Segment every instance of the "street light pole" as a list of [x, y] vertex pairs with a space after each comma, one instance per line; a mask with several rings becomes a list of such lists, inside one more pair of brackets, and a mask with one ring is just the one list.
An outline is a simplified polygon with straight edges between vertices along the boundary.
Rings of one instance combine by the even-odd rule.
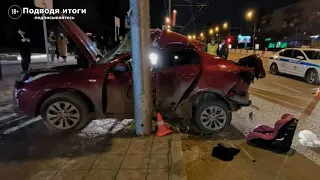
[[253, 36], [253, 50], [255, 50], [255, 45], [256, 31], [256, 18], [254, 18], [254, 23]]
[[171, 21], [171, 0], [167, 0], [169, 1], [168, 4], [169, 18]]
[[133, 79], [133, 86], [134, 108], [134, 117], [136, 129], [136, 135], [142, 136], [151, 134], [152, 124], [152, 102], [151, 79], [151, 73], [149, 68], [148, 57], [150, 45], [150, 21], [149, 0], [130, 0], [131, 16], [131, 34], [133, 69], [132, 67]]

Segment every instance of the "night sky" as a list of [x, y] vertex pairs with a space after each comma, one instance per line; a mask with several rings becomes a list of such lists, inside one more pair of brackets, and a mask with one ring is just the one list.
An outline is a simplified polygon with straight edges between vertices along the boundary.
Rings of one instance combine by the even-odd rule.
[[[298, 0], [193, 0], [191, 1], [208, 4], [208, 7], [202, 9], [195, 7], [192, 8], [187, 6], [183, 7], [173, 6], [171, 10], [175, 9], [178, 11], [177, 18], [177, 25], [184, 26], [184, 33], [198, 33], [205, 23], [221, 24], [226, 21], [232, 26], [243, 26], [245, 23], [244, 14], [247, 9], [256, 9], [264, 13], [270, 12], [275, 9], [297, 1]], [[128, 10], [129, 0], [53, 0], [56, 8], [87, 8], [88, 14], [77, 17], [76, 23], [85, 31], [100, 35], [113, 33], [113, 16], [117, 16], [121, 18], [123, 27], [123, 18]], [[10, 39], [16, 35], [17, 28], [26, 26], [31, 36], [37, 42], [32, 45], [40, 47], [41, 42], [43, 42], [43, 35], [42, 22], [34, 20], [31, 16], [21, 18], [18, 20], [10, 20], [7, 14], [7, 11], [10, 6], [15, 4], [21, 6], [33, 8], [33, 0], [12, 0], [8, 1], [1, 1], [0, 21], [2, 25], [0, 28], [1, 37], [0, 46], [2, 51], [4, 46], [12, 46]], [[165, 15], [167, 14], [168, 0], [150, 0], [151, 28], [160, 28], [163, 23]], [[190, 0], [172, 0], [172, 5], [178, 4], [183, 5], [190, 5]], [[194, 24], [191, 20], [192, 14], [195, 15], [200, 14], [197, 12], [202, 12], [196, 19]], [[48, 28], [54, 28], [55, 24], [54, 22], [48, 22]], [[186, 27], [185, 25], [189, 22], [189, 23]]]

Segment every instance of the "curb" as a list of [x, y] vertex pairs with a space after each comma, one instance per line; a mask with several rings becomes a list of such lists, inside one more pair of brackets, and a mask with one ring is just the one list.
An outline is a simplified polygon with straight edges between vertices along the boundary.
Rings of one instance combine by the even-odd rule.
[[181, 137], [179, 133], [172, 133], [170, 151], [170, 159], [171, 163], [170, 172], [171, 173], [170, 176], [171, 176], [170, 180], [187, 180], [187, 176], [184, 165], [183, 159], [183, 155], [182, 146]]

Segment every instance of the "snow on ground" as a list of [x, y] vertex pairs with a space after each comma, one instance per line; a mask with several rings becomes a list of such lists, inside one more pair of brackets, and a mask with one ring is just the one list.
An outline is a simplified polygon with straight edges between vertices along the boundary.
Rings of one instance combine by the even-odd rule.
[[[233, 117], [232, 124], [244, 134], [247, 135], [253, 129], [258, 125], [265, 124], [263, 125], [268, 125], [273, 127], [276, 121], [280, 119], [283, 114], [288, 113], [293, 114], [296, 118], [300, 119], [295, 134], [293, 141], [292, 147], [305, 156], [319, 165], [320, 165], [320, 155], [315, 152], [311, 149], [308, 148], [301, 145], [298, 138], [298, 133], [302, 130], [309, 130], [318, 136], [320, 135], [320, 107], [319, 102], [310, 116], [302, 116], [301, 117], [302, 113], [285, 107], [280, 105], [275, 104], [261, 99], [252, 95], [251, 98], [253, 105], [258, 108], [248, 107], [243, 108], [237, 112], [233, 113]], [[252, 121], [249, 117], [249, 112], [253, 112], [253, 116]]]
[[125, 119], [121, 120], [113, 119], [96, 119], [98, 120], [93, 120], [88, 126], [81, 130], [81, 131], [78, 136], [90, 138], [94, 138], [102, 135], [111, 134], [115, 134], [121, 130], [126, 128], [127, 126], [133, 122], [133, 119]]

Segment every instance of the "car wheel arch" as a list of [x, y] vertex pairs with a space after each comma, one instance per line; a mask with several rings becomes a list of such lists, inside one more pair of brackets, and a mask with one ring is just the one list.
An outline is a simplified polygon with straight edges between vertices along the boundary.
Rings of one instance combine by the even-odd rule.
[[[182, 118], [184, 119], [188, 119], [192, 117], [196, 106], [202, 101], [208, 100], [210, 99], [215, 100], [213, 99], [218, 99], [223, 101], [228, 105], [231, 110], [232, 108], [232, 104], [224, 97], [223, 93], [218, 90], [206, 90], [202, 91], [195, 93], [181, 103], [180, 104], [176, 111], [177, 115]], [[185, 112], [186, 108], [188, 112], [188, 113]]]
[[[318, 70], [312, 67], [310, 68], [308, 68], [305, 73], [304, 76], [305, 80], [307, 77], [308, 72], [312, 70], [316, 71], [317, 75], [319, 76], [319, 74]], [[318, 81], [320, 81], [318, 76], [317, 78], [316, 83], [317, 84], [319, 84], [320, 82]]]
[[46, 100], [55, 94], [65, 92], [70, 92], [75, 94], [79, 96], [87, 103], [88, 103], [89, 111], [90, 113], [95, 112], [95, 107], [91, 99], [84, 93], [78, 90], [71, 88], [58, 88], [60, 89], [56, 89], [49, 91], [43, 96], [40, 99], [37, 103], [35, 109], [35, 114], [36, 116], [40, 115], [40, 111], [41, 107]]
[[308, 68], [305, 72], [305, 77], [310, 70], [314, 70], [318, 73], [319, 73], [315, 68], [311, 67], [312, 68]]

